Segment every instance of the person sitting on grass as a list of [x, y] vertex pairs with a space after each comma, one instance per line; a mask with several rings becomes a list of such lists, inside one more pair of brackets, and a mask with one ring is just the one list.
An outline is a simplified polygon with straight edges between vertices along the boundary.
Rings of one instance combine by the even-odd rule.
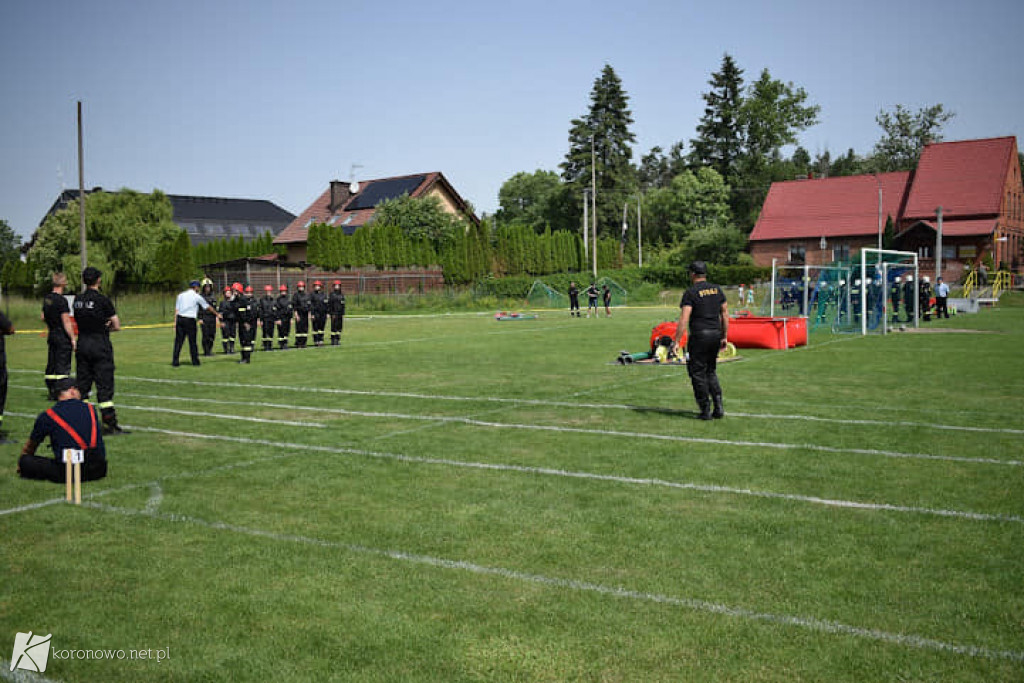
[[[38, 416], [30, 436], [23, 448], [18, 464], [18, 472], [22, 478], [64, 483], [66, 478], [63, 454], [65, 449], [84, 450], [84, 461], [82, 467], [82, 481], [103, 479], [107, 473], [106, 455], [100, 419], [92, 405], [83, 401], [74, 377], [59, 379], [54, 385], [58, 395], [58, 403]], [[50, 458], [35, 455], [37, 448], [49, 435], [54, 457]]]

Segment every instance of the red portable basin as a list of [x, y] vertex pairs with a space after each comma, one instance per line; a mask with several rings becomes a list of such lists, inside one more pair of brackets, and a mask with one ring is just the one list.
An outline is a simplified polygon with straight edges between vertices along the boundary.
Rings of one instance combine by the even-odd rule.
[[807, 344], [807, 318], [777, 318], [753, 316], [744, 316], [730, 319], [727, 339], [738, 348], [784, 349]]

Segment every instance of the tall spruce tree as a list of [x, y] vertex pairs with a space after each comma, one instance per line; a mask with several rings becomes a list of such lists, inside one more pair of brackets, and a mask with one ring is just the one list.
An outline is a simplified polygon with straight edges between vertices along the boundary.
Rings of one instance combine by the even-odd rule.
[[583, 189], [591, 186], [591, 166], [596, 170], [597, 198], [597, 218], [599, 235], [619, 235], [623, 202], [635, 192], [637, 185], [636, 172], [631, 162], [635, 136], [630, 129], [633, 120], [628, 105], [628, 96], [623, 89], [621, 81], [611, 66], [606, 64], [591, 90], [589, 111], [582, 119], [572, 119], [569, 135], [569, 150], [562, 165], [562, 178], [571, 189], [571, 197], [578, 212], [582, 213]]
[[697, 137], [691, 140], [691, 161], [694, 165], [708, 166], [714, 169], [725, 179], [731, 178], [743, 149], [744, 135], [741, 120], [741, 110], [743, 103], [743, 70], [739, 68], [731, 55], [725, 52], [719, 71], [712, 74], [709, 83], [712, 91], [701, 94], [706, 104], [704, 114], [697, 128]]

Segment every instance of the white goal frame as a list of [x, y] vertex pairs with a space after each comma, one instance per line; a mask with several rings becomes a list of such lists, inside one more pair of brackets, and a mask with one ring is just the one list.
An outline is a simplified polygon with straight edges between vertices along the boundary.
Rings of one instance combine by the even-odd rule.
[[[889, 313], [888, 309], [887, 274], [889, 263], [883, 263], [882, 256], [887, 255], [900, 256], [913, 261], [914, 277], [914, 327], [919, 329], [920, 323], [919, 298], [920, 294], [920, 274], [918, 254], [914, 252], [878, 249], [874, 248], [861, 248], [860, 253], [860, 274], [862, 283], [867, 282], [868, 254], [875, 254], [879, 257], [872, 266], [876, 269], [876, 274], [880, 268], [883, 274], [883, 303], [881, 325], [883, 334], [887, 334], [887, 321]], [[865, 337], [868, 333], [867, 320], [867, 286], [861, 286], [861, 332]]]

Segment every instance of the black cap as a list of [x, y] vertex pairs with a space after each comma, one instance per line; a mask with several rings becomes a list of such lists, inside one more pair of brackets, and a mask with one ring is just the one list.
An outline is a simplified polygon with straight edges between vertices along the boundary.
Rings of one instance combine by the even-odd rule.
[[689, 273], [696, 275], [707, 275], [707, 264], [703, 261], [697, 260], [692, 262], [689, 266]]
[[82, 272], [82, 280], [86, 286], [94, 286], [101, 276], [101, 271], [94, 267], [88, 266]]
[[75, 377], [66, 377], [55, 381], [53, 385], [54, 389], [57, 394], [62, 393], [72, 388], [77, 386]]

